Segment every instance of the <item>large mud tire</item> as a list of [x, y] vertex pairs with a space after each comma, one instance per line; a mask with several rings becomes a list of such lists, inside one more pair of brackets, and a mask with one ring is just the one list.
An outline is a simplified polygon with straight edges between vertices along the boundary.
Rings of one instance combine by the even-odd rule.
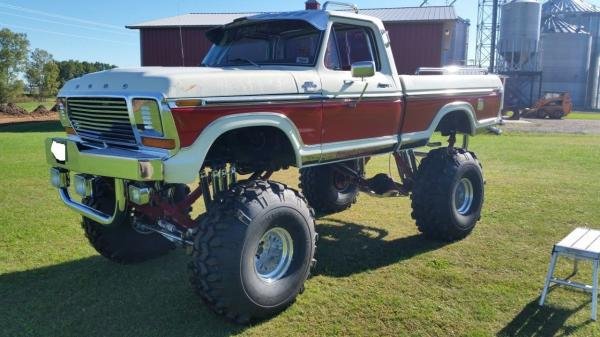
[[416, 221], [418, 229], [428, 238], [449, 242], [463, 239], [471, 233], [480, 217], [482, 207], [484, 199], [484, 183], [481, 165], [474, 153], [461, 149], [440, 148], [429, 152], [428, 156], [422, 161], [416, 175], [415, 184], [411, 197], [413, 210], [412, 216]]
[[[335, 169], [332, 164], [300, 169], [300, 187], [310, 206], [316, 211], [318, 215], [326, 215], [340, 212], [350, 208], [352, 204], [356, 203], [359, 192], [358, 186], [355, 183], [351, 182]], [[355, 170], [361, 170], [359, 161], [355, 160], [343, 163]]]
[[[193, 259], [189, 266], [191, 284], [197, 293], [211, 309], [232, 321], [241, 324], [266, 318], [276, 314], [288, 307], [302, 290], [314, 261], [313, 257], [316, 249], [316, 236], [313, 212], [307, 205], [302, 195], [282, 184], [269, 181], [243, 181], [219, 197], [208, 207], [208, 211], [199, 221], [199, 231], [196, 235], [193, 250]], [[279, 277], [268, 280], [258, 271], [260, 267], [257, 263], [265, 235], [274, 230], [282, 230], [289, 234], [291, 242], [289, 262], [286, 269], [280, 269]]]
[[[118, 223], [110, 226], [105, 226], [87, 218], [83, 217], [82, 226], [89, 242], [94, 249], [103, 256], [111, 261], [123, 264], [129, 264], [141, 262], [164, 255], [174, 248], [174, 244], [158, 234], [154, 233], [143, 234], [133, 229], [129, 216]], [[114, 196], [114, 184], [113, 179], [103, 178], [95, 183], [93, 197], [84, 199], [83, 203], [101, 211], [110, 214], [113, 212], [115, 203]]]

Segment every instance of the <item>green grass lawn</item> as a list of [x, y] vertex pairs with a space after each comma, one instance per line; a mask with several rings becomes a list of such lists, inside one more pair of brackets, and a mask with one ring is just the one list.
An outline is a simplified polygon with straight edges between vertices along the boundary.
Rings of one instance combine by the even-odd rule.
[[[9, 336], [341, 336], [600, 336], [600, 325], [589, 321], [589, 295], [560, 288], [551, 292], [546, 307], [538, 308], [537, 302], [548, 265], [552, 245], [578, 225], [600, 228], [600, 136], [572, 135], [507, 134], [500, 136], [477, 136], [470, 142], [483, 164], [486, 180], [486, 198], [482, 219], [471, 236], [454, 244], [443, 244], [426, 240], [418, 233], [410, 216], [409, 199], [376, 199], [361, 195], [357, 204], [346, 212], [317, 219], [318, 243], [316, 269], [296, 303], [279, 316], [250, 327], [231, 325], [209, 311], [194, 294], [187, 280], [186, 264], [189, 259], [181, 249], [163, 258], [132, 266], [116, 265], [102, 258], [87, 244], [79, 224], [79, 217], [62, 205], [49, 182], [43, 147], [45, 137], [61, 134], [58, 122], [0, 127], [0, 307], [0, 335]], [[388, 157], [378, 157], [369, 164], [369, 173], [387, 172]], [[297, 186], [297, 171], [292, 170], [275, 175], [274, 179]], [[581, 264], [579, 280], [588, 281], [590, 264]], [[567, 274], [571, 265], [562, 262], [557, 272]]]
[[51, 109], [54, 105], [56, 100], [54, 99], [46, 99], [48, 100], [17, 103], [15, 104], [23, 108], [29, 112], [31, 112], [35, 109], [40, 105], [44, 105], [47, 109]]
[[565, 119], [584, 120], [600, 120], [600, 112], [579, 112], [575, 111], [566, 116]]

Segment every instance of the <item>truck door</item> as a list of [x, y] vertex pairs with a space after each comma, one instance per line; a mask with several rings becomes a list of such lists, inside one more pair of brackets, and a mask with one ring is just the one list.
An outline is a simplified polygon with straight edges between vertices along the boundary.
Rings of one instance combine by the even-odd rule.
[[[371, 27], [342, 23], [334, 23], [331, 28], [326, 47], [323, 69], [320, 73], [324, 98], [322, 141], [323, 145], [334, 142], [363, 140], [367, 142], [377, 137], [392, 136], [397, 135], [400, 124], [402, 109], [400, 89], [396, 87], [391, 71], [385, 73], [382, 69], [391, 67], [382, 67], [382, 60], [386, 55], [383, 48], [378, 48], [378, 43], [382, 43], [381, 36], [376, 36], [374, 31]], [[373, 61], [376, 66], [375, 76], [362, 79], [352, 77], [351, 70], [352, 63], [361, 61]], [[359, 103], [359, 97], [368, 83], [367, 89]]]

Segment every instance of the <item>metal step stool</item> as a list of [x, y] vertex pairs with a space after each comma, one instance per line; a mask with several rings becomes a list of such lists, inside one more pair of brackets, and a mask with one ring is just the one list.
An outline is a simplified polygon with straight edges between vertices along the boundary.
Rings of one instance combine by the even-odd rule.
[[[577, 228], [558, 243], [554, 245], [550, 264], [543, 291], [538, 305], [543, 306], [547, 295], [549, 286], [555, 284], [577, 288], [592, 293], [592, 302], [591, 319], [595, 321], [597, 317], [598, 279], [598, 274], [600, 262], [600, 231], [586, 228]], [[560, 279], [553, 276], [558, 256], [562, 256], [574, 259], [574, 269], [571, 277], [577, 273], [578, 264], [578, 260], [590, 260], [593, 264], [593, 284], [589, 285], [571, 281], [567, 279]]]

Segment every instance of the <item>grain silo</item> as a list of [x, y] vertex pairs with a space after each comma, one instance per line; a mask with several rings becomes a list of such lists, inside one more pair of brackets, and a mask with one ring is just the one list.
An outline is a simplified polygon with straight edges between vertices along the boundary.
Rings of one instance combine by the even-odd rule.
[[583, 0], [549, 0], [543, 6], [543, 13], [544, 17], [553, 15], [567, 23], [575, 26], [580, 27], [591, 35], [591, 55], [589, 65], [589, 74], [587, 82], [587, 91], [586, 108], [600, 109], [600, 84], [599, 80], [600, 76], [600, 9], [597, 7]]
[[533, 71], [538, 70], [537, 59], [539, 44], [541, 16], [541, 4], [536, 0], [514, 0], [502, 6], [500, 29], [500, 35], [497, 47], [499, 53], [502, 57], [503, 65], [500, 66], [506, 70], [523, 71]]
[[575, 107], [585, 107], [588, 96], [588, 79], [592, 38], [581, 26], [572, 25], [551, 14], [545, 18], [542, 24], [541, 44], [540, 51], [543, 77], [542, 84], [542, 92], [570, 92]]

